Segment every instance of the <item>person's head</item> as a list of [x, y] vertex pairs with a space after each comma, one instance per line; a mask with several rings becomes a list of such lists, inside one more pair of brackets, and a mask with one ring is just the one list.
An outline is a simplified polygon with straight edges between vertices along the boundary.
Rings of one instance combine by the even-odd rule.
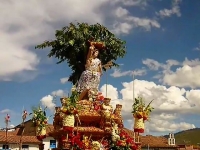
[[95, 58], [97, 58], [99, 54], [99, 50], [97, 49], [96, 48], [93, 52], [92, 56]]

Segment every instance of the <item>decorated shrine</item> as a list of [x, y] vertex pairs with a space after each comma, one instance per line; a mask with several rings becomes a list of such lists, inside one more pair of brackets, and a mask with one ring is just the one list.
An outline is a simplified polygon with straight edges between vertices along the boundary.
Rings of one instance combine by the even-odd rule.
[[113, 148], [118, 149], [127, 149], [133, 150], [137, 149], [137, 145], [135, 144], [134, 139], [128, 136], [123, 130], [123, 120], [121, 114], [122, 105], [119, 104], [118, 103], [114, 109], [110, 103], [111, 99], [103, 96], [101, 92], [98, 91], [98, 88], [100, 80], [100, 76], [102, 72], [101, 65], [101, 61], [97, 58], [99, 51], [96, 47], [100, 48], [103, 47], [103, 43], [97, 42], [91, 42], [90, 45], [88, 55], [88, 60], [86, 66], [86, 70], [82, 73], [78, 82], [77, 86], [73, 86], [71, 90], [71, 96], [67, 97], [60, 98], [61, 106], [56, 108], [53, 125], [55, 130], [51, 134], [58, 142], [58, 149], [85, 149], [92, 150], [109, 149]]
[[[55, 130], [48, 134], [58, 141], [56, 149], [93, 150], [106, 150], [110, 149], [123, 150], [134, 150], [139, 149], [140, 142], [135, 143], [135, 139], [127, 134], [124, 129], [123, 119], [121, 113], [123, 106], [118, 103], [114, 108], [111, 104], [112, 99], [102, 94], [99, 89], [100, 80], [104, 70], [105, 71], [113, 66], [117, 66], [115, 60], [119, 57], [123, 57], [126, 52], [125, 49], [125, 42], [117, 38], [106, 28], [99, 24], [91, 25], [84, 23], [76, 25], [71, 23], [69, 27], [65, 27], [61, 30], [56, 30], [56, 40], [52, 41], [47, 41], [35, 47], [38, 48], [52, 47], [49, 57], [54, 56], [59, 59], [59, 63], [66, 60], [71, 68], [73, 73], [70, 75], [69, 79], [74, 85], [71, 90], [71, 94], [69, 96], [60, 98], [60, 106], [55, 107], [55, 113], [53, 123], [54, 129]], [[38, 138], [43, 138], [45, 133], [45, 121], [47, 120], [40, 108], [38, 111], [42, 119], [34, 119], [38, 127]], [[133, 113], [136, 122], [141, 122], [140, 118], [138, 114], [139, 109]], [[136, 131], [142, 133], [144, 128], [143, 126]]]

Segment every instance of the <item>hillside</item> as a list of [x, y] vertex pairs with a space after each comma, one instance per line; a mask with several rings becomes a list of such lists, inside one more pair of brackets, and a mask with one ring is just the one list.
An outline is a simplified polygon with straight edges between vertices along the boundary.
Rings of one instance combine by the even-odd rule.
[[[179, 133], [175, 133], [176, 144], [186, 144], [197, 145], [197, 143], [200, 143], [200, 128], [194, 128], [196, 129], [192, 129], [178, 132]], [[170, 136], [166, 135], [164, 137], [168, 138]]]

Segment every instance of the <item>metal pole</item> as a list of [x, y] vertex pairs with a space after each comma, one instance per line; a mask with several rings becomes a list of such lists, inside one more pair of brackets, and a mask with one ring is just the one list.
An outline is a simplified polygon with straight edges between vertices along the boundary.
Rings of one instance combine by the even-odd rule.
[[134, 82], [134, 70], [133, 72], [133, 86], [132, 84], [133, 88], [133, 104], [135, 100], [135, 95]]
[[8, 133], [8, 124], [6, 122], [6, 147], [5, 145], [6, 150], [7, 150], [8, 142], [8, 137], [7, 139]]
[[107, 97], [107, 86], [108, 82], [107, 71], [106, 73], [106, 99]]

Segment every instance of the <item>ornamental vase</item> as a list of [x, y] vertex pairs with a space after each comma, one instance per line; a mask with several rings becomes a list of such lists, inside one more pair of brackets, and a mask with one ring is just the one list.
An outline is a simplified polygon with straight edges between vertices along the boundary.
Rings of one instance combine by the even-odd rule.
[[37, 126], [36, 127], [36, 135], [37, 139], [41, 141], [42, 140], [45, 138], [46, 138], [46, 127], [44, 126], [45, 127]]
[[144, 131], [145, 125], [144, 127], [144, 122], [143, 118], [139, 118], [135, 117], [134, 124], [134, 132], [140, 133], [144, 133]]
[[75, 118], [73, 114], [69, 114], [71, 115], [64, 115], [63, 118], [63, 127], [74, 127], [75, 122]]

